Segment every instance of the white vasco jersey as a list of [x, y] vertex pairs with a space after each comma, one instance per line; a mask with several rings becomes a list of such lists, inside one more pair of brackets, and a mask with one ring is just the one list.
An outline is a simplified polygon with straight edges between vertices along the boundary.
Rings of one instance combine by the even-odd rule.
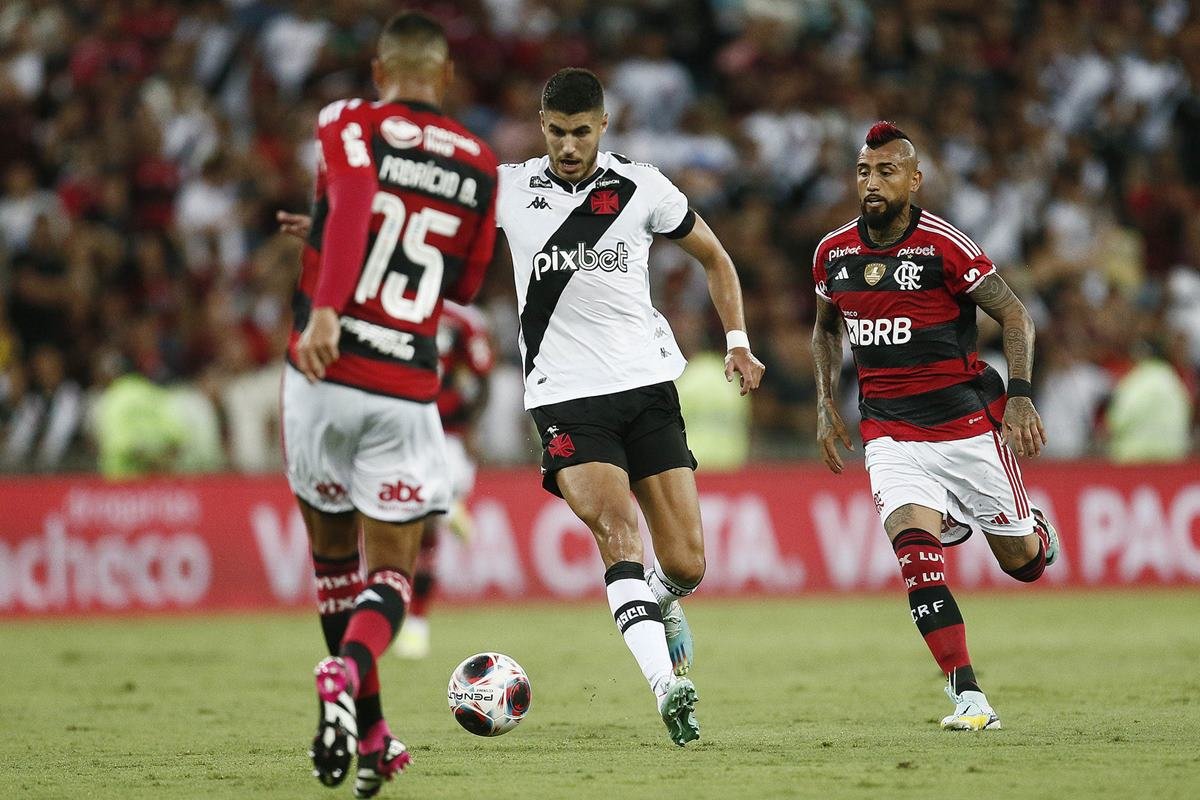
[[696, 218], [685, 197], [657, 168], [603, 151], [597, 157], [597, 170], [587, 179], [575, 185], [553, 174], [546, 156], [519, 164], [501, 164], [496, 224], [505, 231], [512, 255], [521, 327], [520, 342], [525, 378], [525, 408], [530, 409], [566, 400], [603, 395], [677, 379], [686, 364], [667, 321], [650, 303], [648, 254], [655, 233], [678, 239], [691, 232]]

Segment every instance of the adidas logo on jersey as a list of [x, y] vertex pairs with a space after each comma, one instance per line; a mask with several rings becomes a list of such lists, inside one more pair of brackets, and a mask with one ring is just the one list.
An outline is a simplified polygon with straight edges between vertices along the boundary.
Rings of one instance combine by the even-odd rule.
[[586, 248], [581, 242], [574, 248], [567, 251], [554, 245], [549, 253], [541, 252], [533, 257], [533, 272], [535, 280], [540, 280], [543, 274], [550, 272], [574, 270], [594, 271], [598, 269], [604, 272], [628, 272], [628, 250], [624, 242], [618, 242], [615, 249], [597, 250]]
[[845, 280], [848, 279], [848, 272], [846, 267], [842, 267], [840, 271], [835, 275], [835, 279]]
[[544, 196], [538, 196], [526, 206], [529, 208], [541, 210], [550, 208], [550, 205]]

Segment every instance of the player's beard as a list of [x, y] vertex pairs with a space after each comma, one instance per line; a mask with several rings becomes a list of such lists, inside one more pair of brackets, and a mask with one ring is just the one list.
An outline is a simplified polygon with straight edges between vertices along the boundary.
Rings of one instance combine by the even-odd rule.
[[903, 204], [893, 202], [880, 198], [884, 204], [883, 208], [878, 210], [868, 210], [866, 198], [860, 200], [860, 211], [869, 228], [875, 230], [883, 230], [888, 228], [899, 216], [903, 210]]

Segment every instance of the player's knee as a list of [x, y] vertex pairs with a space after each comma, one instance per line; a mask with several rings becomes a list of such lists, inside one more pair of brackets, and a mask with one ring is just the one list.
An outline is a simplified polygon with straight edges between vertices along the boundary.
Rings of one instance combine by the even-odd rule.
[[702, 550], [673, 553], [665, 558], [659, 556], [659, 562], [666, 577], [679, 586], [693, 589], [699, 585], [704, 577], [706, 566], [704, 555]]

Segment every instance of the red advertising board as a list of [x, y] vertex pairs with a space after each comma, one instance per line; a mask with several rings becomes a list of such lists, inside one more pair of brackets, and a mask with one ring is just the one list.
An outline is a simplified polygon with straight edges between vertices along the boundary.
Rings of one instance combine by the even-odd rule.
[[[202, 478], [114, 484], [83, 477], [0, 480], [0, 615], [304, 607], [314, 602], [311, 572], [303, 524], [282, 477], [215, 476]], [[711, 596], [878, 590], [896, 586], [898, 571], [860, 469], [839, 477], [808, 465], [752, 468], [731, 474], [699, 474], [708, 566], [702, 593]], [[1031, 498], [1057, 523], [1065, 554], [1038, 586], [1091, 587], [1200, 584], [1200, 464], [1125, 469], [1107, 465], [1046, 463], [1025, 468]], [[482, 471], [470, 504], [475, 530], [470, 545], [445, 536], [438, 557], [443, 596], [464, 601], [567, 598], [602, 594], [601, 567], [589, 534], [562, 501], [542, 492], [536, 470]], [[978, 537], [947, 552], [954, 587], [1026, 588], [999, 572], [984, 541]]]

